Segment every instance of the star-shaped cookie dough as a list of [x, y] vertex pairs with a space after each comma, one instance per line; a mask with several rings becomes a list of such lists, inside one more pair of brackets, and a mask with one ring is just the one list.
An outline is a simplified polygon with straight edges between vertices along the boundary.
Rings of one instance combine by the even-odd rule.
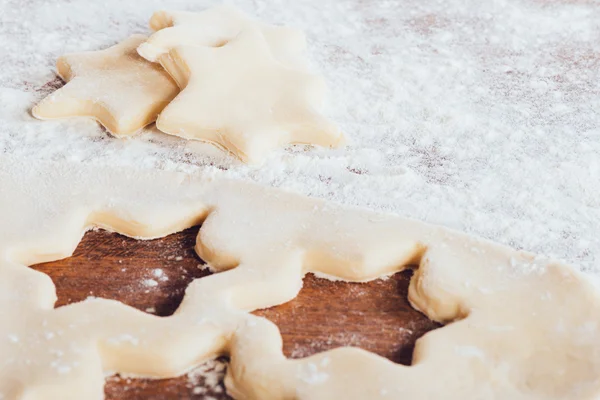
[[252, 28], [260, 29], [276, 59], [289, 67], [298, 68], [306, 68], [305, 52], [306, 46], [306, 40], [302, 31], [291, 28], [266, 24], [249, 17], [239, 10], [233, 7], [225, 5], [220, 5], [201, 12], [159, 11], [154, 13], [150, 21], [150, 27], [156, 32], [143, 44], [138, 49], [139, 54], [150, 61], [156, 62], [173, 48], [184, 45], [220, 47], [236, 37], [242, 30]]
[[142, 35], [134, 35], [119, 44], [104, 50], [65, 55], [57, 61], [58, 74], [67, 84], [44, 99], [32, 109], [32, 114], [38, 119], [50, 119], [79, 116], [83, 116], [96, 119], [111, 133], [116, 136], [125, 136], [133, 133], [156, 120], [157, 116], [162, 110], [179, 92], [177, 85], [163, 68], [140, 57], [135, 49], [148, 38]]
[[184, 90], [163, 111], [157, 121], [157, 127], [163, 132], [185, 138], [209, 141], [222, 146], [246, 162], [255, 163], [261, 161], [268, 152], [277, 147], [289, 143], [314, 144], [331, 147], [341, 144], [342, 136], [338, 128], [318, 113], [326, 89], [323, 80], [318, 76], [284, 66], [273, 57], [269, 45], [259, 29], [247, 29], [223, 47], [182, 46], [172, 50], [167, 57], [161, 57], [161, 63]]

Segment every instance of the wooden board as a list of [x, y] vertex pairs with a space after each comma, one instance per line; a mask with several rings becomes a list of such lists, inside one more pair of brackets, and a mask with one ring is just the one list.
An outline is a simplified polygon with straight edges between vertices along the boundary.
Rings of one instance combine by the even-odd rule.
[[[357, 346], [381, 355], [395, 362], [409, 365], [415, 341], [426, 332], [439, 326], [411, 307], [407, 300], [407, 289], [412, 271], [405, 271], [385, 280], [379, 280], [363, 284], [332, 282], [309, 275], [304, 279], [304, 287], [296, 299], [283, 305], [255, 312], [255, 314], [268, 318], [279, 326], [283, 337], [285, 354], [289, 357], [298, 358], [342, 346]], [[119, 300], [128, 305], [163, 316], [171, 315], [181, 302], [185, 288], [194, 279], [205, 277], [210, 273], [201, 269], [202, 262], [193, 251], [198, 227], [159, 240], [149, 241], [138, 241], [103, 231], [92, 231], [87, 233], [72, 257], [60, 261], [32, 266], [51, 277], [56, 285], [58, 297], [57, 307], [93, 296]], [[106, 387], [106, 398], [110, 400], [133, 399], [229, 399], [221, 386], [209, 385], [208, 389], [202, 388], [202, 382], [191, 382], [187, 375], [177, 379], [159, 380], [131, 379], [108, 379]], [[158, 286], [148, 286], [148, 278], [157, 281]], [[163, 270], [164, 278], [157, 276], [156, 270]]]

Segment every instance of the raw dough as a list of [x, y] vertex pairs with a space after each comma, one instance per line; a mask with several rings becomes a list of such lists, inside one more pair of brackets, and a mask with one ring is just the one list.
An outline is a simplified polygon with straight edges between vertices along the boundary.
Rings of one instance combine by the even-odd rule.
[[157, 32], [138, 48], [138, 52], [147, 60], [157, 62], [162, 55], [167, 54], [173, 48], [184, 45], [190, 45], [214, 47], [222, 46], [237, 36], [242, 30], [253, 27], [259, 29], [264, 36], [275, 58], [290, 68], [302, 68], [306, 66], [305, 52], [306, 42], [304, 34], [299, 30], [282, 26], [269, 25], [252, 19], [236, 8], [226, 5], [219, 5], [199, 13], [176, 11], [159, 11], [154, 13], [150, 21], [150, 28]]
[[156, 120], [157, 116], [162, 110], [179, 92], [177, 85], [161, 67], [145, 60], [137, 54], [136, 48], [148, 38], [142, 35], [133, 35], [121, 43], [105, 50], [73, 54], [60, 57], [57, 63], [58, 74], [67, 84], [47, 97], [32, 110], [32, 114], [38, 119], [49, 119], [80, 116], [95, 118], [110, 132], [116, 136], [125, 136], [133, 133]]
[[183, 90], [162, 112], [156, 123], [157, 128], [166, 133], [190, 139], [206, 140], [221, 145], [246, 162], [254, 163], [262, 161], [267, 153], [279, 146], [289, 143], [306, 143], [332, 147], [342, 143], [342, 135], [337, 127], [318, 113], [325, 93], [325, 84], [319, 77], [300, 70], [287, 68], [273, 57], [269, 46], [260, 30], [253, 28], [248, 28], [222, 47], [183, 46], [172, 49], [167, 57], [159, 57], [160, 62]]
[[[156, 377], [177, 376], [206, 359], [225, 353], [232, 357], [225, 385], [234, 398], [256, 399], [505, 399], [576, 400], [593, 399], [600, 395], [599, 290], [588, 277], [570, 267], [440, 227], [416, 221], [348, 208], [272, 189], [205, 176], [133, 171], [64, 163], [40, 163], [0, 156], [0, 399], [95, 399], [103, 397], [104, 372], [110, 371]], [[281, 351], [281, 338], [275, 324], [246, 312], [292, 300], [301, 288], [303, 274], [311, 271], [339, 279], [361, 282], [396, 272], [413, 263], [421, 265], [411, 281], [409, 297], [412, 304], [431, 318], [449, 325], [422, 336], [416, 345], [413, 367], [402, 366], [357, 348], [342, 348], [297, 360], [286, 360]], [[55, 289], [49, 277], [24, 266], [70, 256], [85, 230], [95, 225], [141, 239], [162, 236], [202, 222], [196, 249], [215, 271], [227, 271], [194, 281], [188, 288], [183, 303], [173, 317], [160, 318], [110, 300], [94, 299], [54, 309]]]
[[[58, 74], [68, 83], [45, 99], [32, 110], [33, 116], [42, 119], [82, 116], [95, 118], [116, 136], [129, 135], [156, 120], [159, 113], [165, 109], [157, 121], [157, 128], [164, 132], [189, 139], [209, 141], [223, 147], [247, 162], [261, 162], [271, 149], [287, 143], [306, 143], [332, 147], [342, 143], [342, 135], [336, 126], [319, 114], [326, 87], [322, 79], [305, 71], [305, 39], [303, 33], [291, 28], [272, 26], [251, 19], [232, 7], [219, 6], [200, 13], [160, 11], [151, 18], [151, 27], [158, 31], [150, 39], [136, 34], [122, 43], [105, 50], [62, 56], [57, 63]], [[178, 93], [177, 85], [185, 91], [164, 109]], [[158, 61], [164, 68], [143, 59], [139, 54], [152, 61]]]

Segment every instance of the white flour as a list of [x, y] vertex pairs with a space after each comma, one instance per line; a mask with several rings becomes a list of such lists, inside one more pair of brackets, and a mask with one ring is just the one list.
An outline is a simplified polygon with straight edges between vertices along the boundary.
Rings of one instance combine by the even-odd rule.
[[294, 147], [277, 152], [260, 168], [246, 167], [208, 145], [188, 142], [150, 131], [128, 140], [114, 139], [89, 120], [35, 121], [28, 113], [35, 102], [58, 86], [53, 74], [55, 59], [63, 53], [104, 48], [134, 33], [149, 33], [146, 24], [154, 9], [201, 10], [215, 2], [195, 0], [108, 0], [96, 3], [85, 0], [0, 0], [0, 152], [35, 159], [62, 160], [96, 164], [100, 174], [104, 165], [194, 172], [209, 169], [226, 176], [248, 179], [346, 203], [399, 214], [453, 227], [521, 248], [558, 257], [591, 270], [599, 270], [600, 187], [600, 2], [592, 0], [449, 0], [431, 1], [324, 0], [281, 1], [240, 0], [231, 3], [267, 21], [295, 26], [306, 31], [314, 67], [325, 75], [331, 87], [330, 117], [338, 121], [352, 142], [346, 149], [331, 151]]
[[221, 395], [224, 391], [222, 383], [226, 373], [227, 367], [227, 361], [221, 358], [218, 359], [210, 360], [199, 365], [187, 374], [188, 382], [188, 386], [192, 388], [192, 393], [195, 395], [203, 395], [202, 399], [210, 400], [216, 398], [211, 395]]

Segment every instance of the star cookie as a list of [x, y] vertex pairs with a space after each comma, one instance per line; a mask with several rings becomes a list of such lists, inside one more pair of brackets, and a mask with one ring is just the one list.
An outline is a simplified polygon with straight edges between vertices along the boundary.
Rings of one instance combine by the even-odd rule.
[[116, 136], [125, 136], [133, 133], [156, 120], [157, 116], [162, 110], [179, 92], [177, 85], [159, 65], [148, 62], [137, 54], [136, 48], [148, 38], [142, 35], [134, 35], [119, 44], [104, 50], [65, 55], [57, 60], [58, 74], [67, 84], [44, 99], [31, 111], [34, 117], [41, 119], [51, 119], [80, 116], [93, 118], [100, 122], [109, 132]]
[[213, 7], [200, 13], [171, 11], [159, 11], [154, 13], [150, 21], [150, 27], [156, 32], [143, 44], [138, 49], [139, 54], [148, 60], [154, 62], [174, 48], [183, 45], [189, 45], [219, 47], [236, 37], [243, 29], [254, 28], [260, 29], [276, 59], [288, 66], [302, 68], [306, 65], [305, 54], [306, 42], [304, 34], [299, 30], [291, 28], [266, 24], [252, 19], [234, 7], [222, 5]]
[[273, 57], [271, 50], [261, 31], [257, 29], [248, 29], [222, 47], [181, 46], [171, 50], [168, 57], [160, 57], [161, 64], [175, 79], [183, 90], [162, 112], [157, 121], [157, 127], [163, 132], [189, 139], [205, 140], [220, 145], [247, 162], [257, 163], [270, 151], [279, 146], [289, 143], [305, 143], [331, 147], [341, 144], [342, 135], [337, 127], [318, 113], [326, 89], [323, 80], [318, 76], [284, 66]]

